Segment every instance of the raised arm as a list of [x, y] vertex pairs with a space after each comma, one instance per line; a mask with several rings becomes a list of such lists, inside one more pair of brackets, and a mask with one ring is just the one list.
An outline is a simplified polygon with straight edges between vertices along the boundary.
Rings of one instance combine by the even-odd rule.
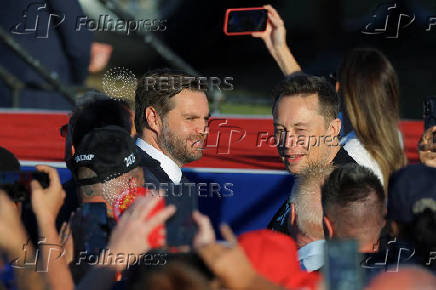
[[267, 48], [279, 66], [281, 70], [285, 76], [296, 72], [301, 71], [301, 68], [295, 59], [286, 43], [286, 30], [282, 19], [276, 10], [270, 5], [265, 5], [264, 8], [268, 10], [268, 26], [266, 31], [262, 32], [256, 32], [252, 33], [253, 38], [254, 37], [260, 38], [264, 41]]
[[59, 237], [55, 224], [56, 218], [63, 203], [65, 196], [65, 192], [62, 188], [57, 170], [46, 166], [37, 166], [37, 169], [48, 174], [50, 181], [49, 186], [46, 190], [42, 188], [38, 181], [32, 181], [32, 208], [37, 218], [40, 236], [45, 239], [39, 246], [42, 253], [42, 258], [41, 262], [49, 284], [51, 289], [73, 289], [74, 285], [64, 254], [64, 250]]

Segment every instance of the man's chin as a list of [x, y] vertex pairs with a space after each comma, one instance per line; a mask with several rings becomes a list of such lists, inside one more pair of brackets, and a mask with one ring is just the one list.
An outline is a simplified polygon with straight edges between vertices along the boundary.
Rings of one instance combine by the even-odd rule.
[[199, 151], [191, 152], [191, 154], [189, 154], [189, 162], [197, 161], [198, 160], [203, 156], [203, 152], [201, 150], [197, 150]]
[[303, 166], [303, 162], [299, 161], [301, 162], [291, 164], [287, 162], [286, 167], [288, 171], [292, 174], [297, 174], [301, 173]]

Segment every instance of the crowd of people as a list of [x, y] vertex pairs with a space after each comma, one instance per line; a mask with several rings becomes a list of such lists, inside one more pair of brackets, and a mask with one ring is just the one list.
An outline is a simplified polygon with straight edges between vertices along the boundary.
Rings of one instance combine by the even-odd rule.
[[[0, 289], [333, 289], [436, 289], [436, 154], [432, 136], [436, 126], [425, 131], [418, 147], [421, 163], [408, 166], [399, 127], [399, 88], [395, 70], [387, 58], [377, 49], [356, 48], [346, 55], [338, 70], [335, 85], [325, 78], [304, 73], [286, 43], [286, 31], [281, 18], [273, 7], [267, 5], [269, 25], [267, 31], [252, 33], [263, 41], [285, 76], [274, 91], [272, 111], [278, 154], [295, 181], [292, 187], [282, 189], [290, 193], [265, 229], [250, 231], [237, 237], [227, 224], [220, 227], [222, 241], [217, 239], [209, 217], [197, 210], [197, 193], [181, 170], [183, 166], [202, 157], [202, 149], [209, 132], [208, 124], [210, 116], [208, 99], [197, 78], [184, 72], [162, 69], [147, 72], [138, 82], [134, 104], [91, 91], [72, 112], [69, 122], [62, 132], [65, 138], [65, 162], [74, 177], [62, 185], [56, 169], [46, 166], [37, 166], [37, 170], [48, 175], [48, 185], [33, 179], [24, 200], [16, 199], [12, 188], [0, 188]], [[0, 171], [18, 171], [21, 166], [13, 154], [1, 148]], [[343, 240], [343, 255], [334, 257], [333, 247]], [[154, 86], [162, 79], [173, 79], [173, 86]], [[355, 269], [354, 285], [346, 284], [354, 265]], [[346, 251], [354, 245], [355, 252]]]

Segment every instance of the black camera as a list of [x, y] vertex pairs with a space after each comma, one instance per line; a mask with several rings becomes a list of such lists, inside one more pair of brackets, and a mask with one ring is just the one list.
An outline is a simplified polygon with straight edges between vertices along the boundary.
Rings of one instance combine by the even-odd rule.
[[10, 198], [15, 202], [24, 202], [30, 200], [31, 186], [31, 181], [36, 180], [40, 183], [43, 188], [47, 188], [49, 185], [49, 178], [48, 174], [42, 172], [32, 171], [15, 171], [11, 172], [0, 172], [0, 188], [7, 192]]

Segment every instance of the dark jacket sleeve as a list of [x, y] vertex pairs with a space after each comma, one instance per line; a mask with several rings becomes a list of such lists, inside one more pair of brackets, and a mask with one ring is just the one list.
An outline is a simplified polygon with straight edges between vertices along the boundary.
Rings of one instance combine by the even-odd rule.
[[49, 0], [48, 2], [51, 12], [61, 15], [65, 15], [65, 18], [62, 24], [57, 27], [62, 42], [71, 67], [73, 82], [78, 83], [83, 83], [87, 76], [90, 59], [90, 50], [93, 37], [92, 32], [82, 26], [80, 30], [76, 29], [76, 24], [79, 18], [85, 15], [78, 1], [79, 0]]

